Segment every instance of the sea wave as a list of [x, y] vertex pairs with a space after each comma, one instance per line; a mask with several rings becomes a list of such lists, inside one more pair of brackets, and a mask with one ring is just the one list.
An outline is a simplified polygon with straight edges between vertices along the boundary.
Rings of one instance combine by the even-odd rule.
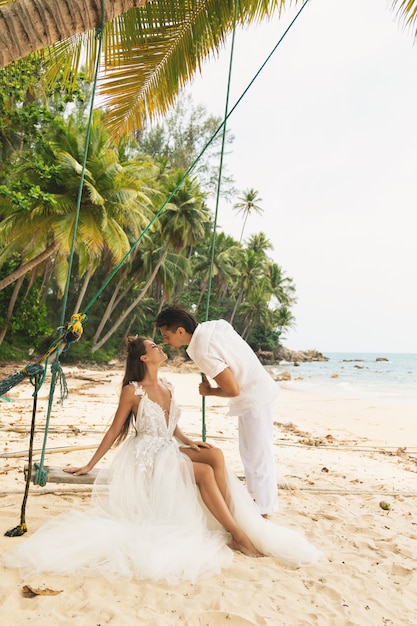
[[347, 397], [370, 398], [383, 401], [407, 404], [417, 405], [417, 354], [391, 353], [387, 354], [365, 353], [325, 353], [329, 361], [303, 362], [296, 365], [292, 363], [282, 363], [278, 366], [268, 366], [267, 368], [275, 377], [286, 370], [292, 378], [281, 385], [286, 387], [319, 393], [327, 393]]

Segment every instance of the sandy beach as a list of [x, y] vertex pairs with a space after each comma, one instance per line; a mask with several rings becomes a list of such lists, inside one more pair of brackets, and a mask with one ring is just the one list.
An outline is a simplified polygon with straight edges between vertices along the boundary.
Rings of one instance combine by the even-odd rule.
[[[59, 577], [45, 574], [31, 584], [35, 591], [49, 590], [59, 593], [29, 597], [23, 593], [19, 571], [0, 567], [0, 612], [2, 624], [13, 624], [97, 626], [112, 625], [261, 626], [415, 626], [417, 612], [417, 521], [415, 516], [417, 492], [417, 433], [415, 408], [297, 391], [282, 381], [280, 397], [276, 405], [274, 435], [280, 506], [280, 510], [272, 519], [282, 525], [300, 529], [324, 553], [320, 564], [294, 569], [268, 557], [253, 559], [236, 552], [231, 567], [196, 584], [184, 583], [177, 585], [122, 580], [110, 581], [102, 577]], [[26, 380], [8, 392], [7, 399], [0, 400], [1, 467], [0, 472], [0, 553], [6, 552], [50, 518], [70, 508], [86, 508], [89, 504], [89, 486], [47, 482], [46, 487], [31, 486], [26, 512], [28, 534], [14, 539], [3, 535], [19, 523], [24, 487], [23, 470], [26, 460], [32, 409], [32, 386]], [[49, 430], [46, 463], [52, 466], [81, 465], [88, 460], [114, 415], [121, 384], [123, 365], [104, 370], [82, 369], [64, 366], [70, 395], [61, 406], [58, 388]], [[215, 398], [206, 399], [207, 440], [223, 449], [229, 466], [243, 479], [237, 439], [237, 421], [227, 416], [226, 400]], [[197, 390], [200, 375], [192, 368], [169, 367], [161, 371], [175, 386], [177, 398], [183, 409], [181, 428], [195, 439], [201, 439], [201, 400]], [[47, 380], [39, 393], [35, 449], [41, 449], [49, 388]], [[100, 463], [108, 463], [113, 450]], [[9, 373], [0, 370], [2, 379]]]

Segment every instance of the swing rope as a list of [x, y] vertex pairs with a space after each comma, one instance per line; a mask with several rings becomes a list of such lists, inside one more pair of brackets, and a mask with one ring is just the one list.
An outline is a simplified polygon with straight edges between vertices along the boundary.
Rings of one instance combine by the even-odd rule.
[[96, 37], [98, 42], [93, 86], [81, 174], [76, 209], [69, 260], [69, 264], [63, 300], [60, 329], [63, 331], [59, 339], [53, 342], [46, 354], [41, 359], [45, 364], [42, 380], [39, 380], [39, 372], [35, 376], [35, 387], [28, 460], [29, 466], [26, 478], [24, 497], [22, 502], [20, 524], [4, 534], [13, 537], [23, 535], [27, 530], [25, 515], [31, 477], [33, 447], [38, 393], [46, 374], [48, 358], [55, 353], [55, 360], [51, 368], [52, 376], [49, 394], [47, 414], [44, 432], [44, 438], [40, 463], [36, 465], [36, 470], [33, 482], [44, 487], [47, 481], [47, 473], [43, 468], [47, 440], [49, 423], [52, 410], [53, 400], [57, 380], [60, 380], [61, 392], [61, 402], [67, 396], [68, 392], [65, 377], [59, 361], [60, 354], [68, 349], [71, 343], [78, 340], [81, 336], [83, 331], [83, 321], [88, 317], [84, 314], [76, 314], [72, 316], [70, 322], [64, 330], [64, 325], [69, 289], [70, 277], [75, 251], [76, 232], [78, 225], [89, 145], [89, 140], [101, 54], [105, 21], [105, 13], [104, 0], [101, 0], [101, 25], [96, 30]]
[[27, 532], [26, 515], [26, 506], [29, 494], [29, 489], [31, 477], [32, 460], [33, 452], [33, 443], [35, 431], [35, 427], [37, 404], [37, 398], [38, 382], [39, 375], [35, 375], [35, 390], [33, 403], [31, 424], [28, 457], [28, 472], [26, 477], [24, 494], [21, 507], [21, 513], [19, 525], [5, 532], [5, 536], [13, 537], [20, 536]]
[[[267, 57], [230, 110], [228, 110], [228, 103], [230, 91], [231, 71], [237, 16], [238, 4], [238, 0], [236, 0], [231, 54], [230, 61], [225, 114], [223, 120], [215, 130], [211, 137], [181, 178], [175, 188], [164, 201], [162, 205], [129, 250], [103, 283], [97, 293], [83, 310], [85, 314], [92, 306], [139, 244], [145, 235], [159, 217], [167, 205], [189, 175], [193, 170], [205, 152], [223, 128], [223, 135], [221, 155], [221, 162], [217, 192], [215, 219], [211, 251], [210, 273], [209, 280], [209, 289], [206, 310], [206, 320], [208, 316], [209, 302], [210, 296], [212, 271], [214, 256], [216, 222], [217, 218], [220, 188], [220, 182], [222, 171], [225, 137], [225, 131], [228, 120], [248, 91], [272, 57], [275, 52], [297, 20], [310, 0], [306, 0], [299, 10]], [[202, 438], [204, 442], [206, 435], [205, 414], [205, 400], [203, 396], [202, 401]]]
[[[0, 395], [28, 376], [34, 379], [35, 388], [29, 454], [29, 463], [31, 467], [37, 399], [37, 395], [45, 377], [49, 357], [55, 353], [55, 360], [51, 370], [52, 374], [41, 459], [40, 463], [36, 465], [34, 484], [45, 485], [47, 480], [47, 473], [43, 468], [48, 431], [56, 383], [59, 378], [61, 386], [61, 401], [67, 396], [67, 388], [64, 374], [59, 361], [59, 355], [69, 349], [71, 343], [79, 340], [83, 331], [83, 322], [87, 320], [87, 313], [141, 241], [194, 168], [205, 152], [222, 129], [223, 133], [216, 200], [215, 217], [212, 241], [206, 311], [206, 321], [208, 317], [214, 257], [218, 210], [223, 163], [227, 121], [262, 71], [309, 1], [306, 0], [263, 63], [233, 106], [228, 109], [238, 7], [238, 0], [235, 5], [233, 32], [224, 118], [200, 152], [151, 220], [123, 258], [106, 279], [98, 291], [81, 313], [73, 315], [66, 328], [64, 323], [69, 290], [70, 277], [75, 251], [75, 245], [89, 145], [89, 141], [102, 47], [105, 21], [105, 13], [104, 0], [101, 0], [102, 19], [101, 24], [95, 31], [98, 42], [92, 94], [85, 146], [72, 239], [67, 278], [65, 287], [61, 317], [61, 336], [50, 347], [47, 352], [36, 364], [27, 366], [22, 370], [3, 381], [0, 387]], [[18, 536], [27, 531], [25, 520], [25, 510], [31, 475], [31, 468], [29, 468], [21, 514], [21, 522], [19, 526], [5, 533], [8, 536]], [[206, 437], [205, 414], [205, 405], [203, 396], [203, 441]], [[45, 369], [40, 365], [45, 361]]]
[[305, 1], [276, 44], [235, 103], [225, 116], [223, 120], [217, 127], [208, 141], [181, 178], [173, 191], [168, 196], [151, 220], [129, 250], [103, 283], [101, 287], [96, 294], [82, 311], [86, 314], [91, 307], [96, 301], [129, 257], [158, 218], [172, 198], [195, 167], [201, 158], [220, 132], [225, 126], [230, 117], [267, 64], [304, 9], [310, 0]]
[[[81, 173], [77, 199], [75, 216], [73, 228], [66, 283], [64, 291], [60, 329], [64, 328], [72, 267], [74, 259], [76, 238], [78, 226], [88, 153], [96, 92], [103, 40], [105, 20], [105, 13], [104, 0], [101, 0], [101, 24], [96, 29], [96, 38], [98, 42], [96, 53], [96, 59], [91, 100], [85, 142]], [[72, 316], [72, 322], [68, 325], [63, 337], [64, 345], [56, 350], [55, 360], [51, 368], [52, 377], [51, 381], [42, 452], [40, 463], [36, 465], [36, 472], [34, 478], [34, 484], [45, 486], [47, 479], [47, 472], [43, 469], [49, 423], [51, 414], [56, 383], [58, 378], [61, 385], [61, 402], [67, 397], [68, 393], [65, 376], [59, 360], [60, 354], [68, 349], [71, 343], [79, 340], [83, 331], [82, 323], [88, 318], [83, 312]]]
[[[223, 126], [222, 139], [218, 177], [216, 194], [215, 213], [210, 254], [209, 274], [205, 315], [205, 322], [209, 317], [209, 310], [211, 294], [212, 280], [214, 260], [216, 235], [220, 195], [223, 167], [224, 151], [226, 136], [229, 101], [234, 51], [235, 40], [238, 8], [239, 4], [239, 0], [235, 1], [234, 19], [229, 63], [227, 87], [226, 94], [224, 118], [225, 122]], [[205, 396], [202, 396], [202, 441], [206, 442], [206, 407]], [[202, 372], [202, 381], [205, 377]]]

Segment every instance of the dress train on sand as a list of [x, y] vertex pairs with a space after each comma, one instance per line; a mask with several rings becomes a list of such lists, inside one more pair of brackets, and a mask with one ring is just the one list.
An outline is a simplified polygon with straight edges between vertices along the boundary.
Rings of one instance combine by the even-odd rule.
[[[231, 537], [214, 518], [203, 503], [195, 482], [191, 460], [180, 450], [180, 443], [173, 435], [181, 412], [172, 395], [168, 420], [159, 405], [149, 399], [146, 393], [138, 383], [130, 383], [135, 385], [135, 393], [142, 397], [135, 423], [135, 434], [127, 439], [118, 451], [109, 469], [100, 471], [93, 487], [90, 507], [86, 510], [72, 510], [64, 513], [46, 523], [32, 535], [22, 537], [17, 547], [4, 555], [1, 562], [8, 567], [19, 567], [25, 582], [44, 572], [68, 575], [103, 575], [110, 578], [118, 577], [164, 581], [173, 584], [181, 580], [196, 581], [204, 576], [217, 573], [232, 563], [233, 552], [229, 546]], [[280, 526], [262, 517], [246, 489], [235, 475], [226, 467], [231, 512], [257, 549], [264, 554], [273, 556], [290, 565], [299, 566], [317, 561], [321, 554], [300, 532]], [[164, 381], [172, 392], [171, 385]]]

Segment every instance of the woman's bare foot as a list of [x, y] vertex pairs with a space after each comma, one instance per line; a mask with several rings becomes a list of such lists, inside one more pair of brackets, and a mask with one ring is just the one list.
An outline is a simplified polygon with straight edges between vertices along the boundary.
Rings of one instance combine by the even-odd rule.
[[260, 552], [259, 552], [244, 532], [242, 531], [241, 533], [237, 533], [234, 535], [232, 535], [233, 541], [233, 548], [241, 552], [247, 556], [254, 557], [260, 557], [265, 556]]

